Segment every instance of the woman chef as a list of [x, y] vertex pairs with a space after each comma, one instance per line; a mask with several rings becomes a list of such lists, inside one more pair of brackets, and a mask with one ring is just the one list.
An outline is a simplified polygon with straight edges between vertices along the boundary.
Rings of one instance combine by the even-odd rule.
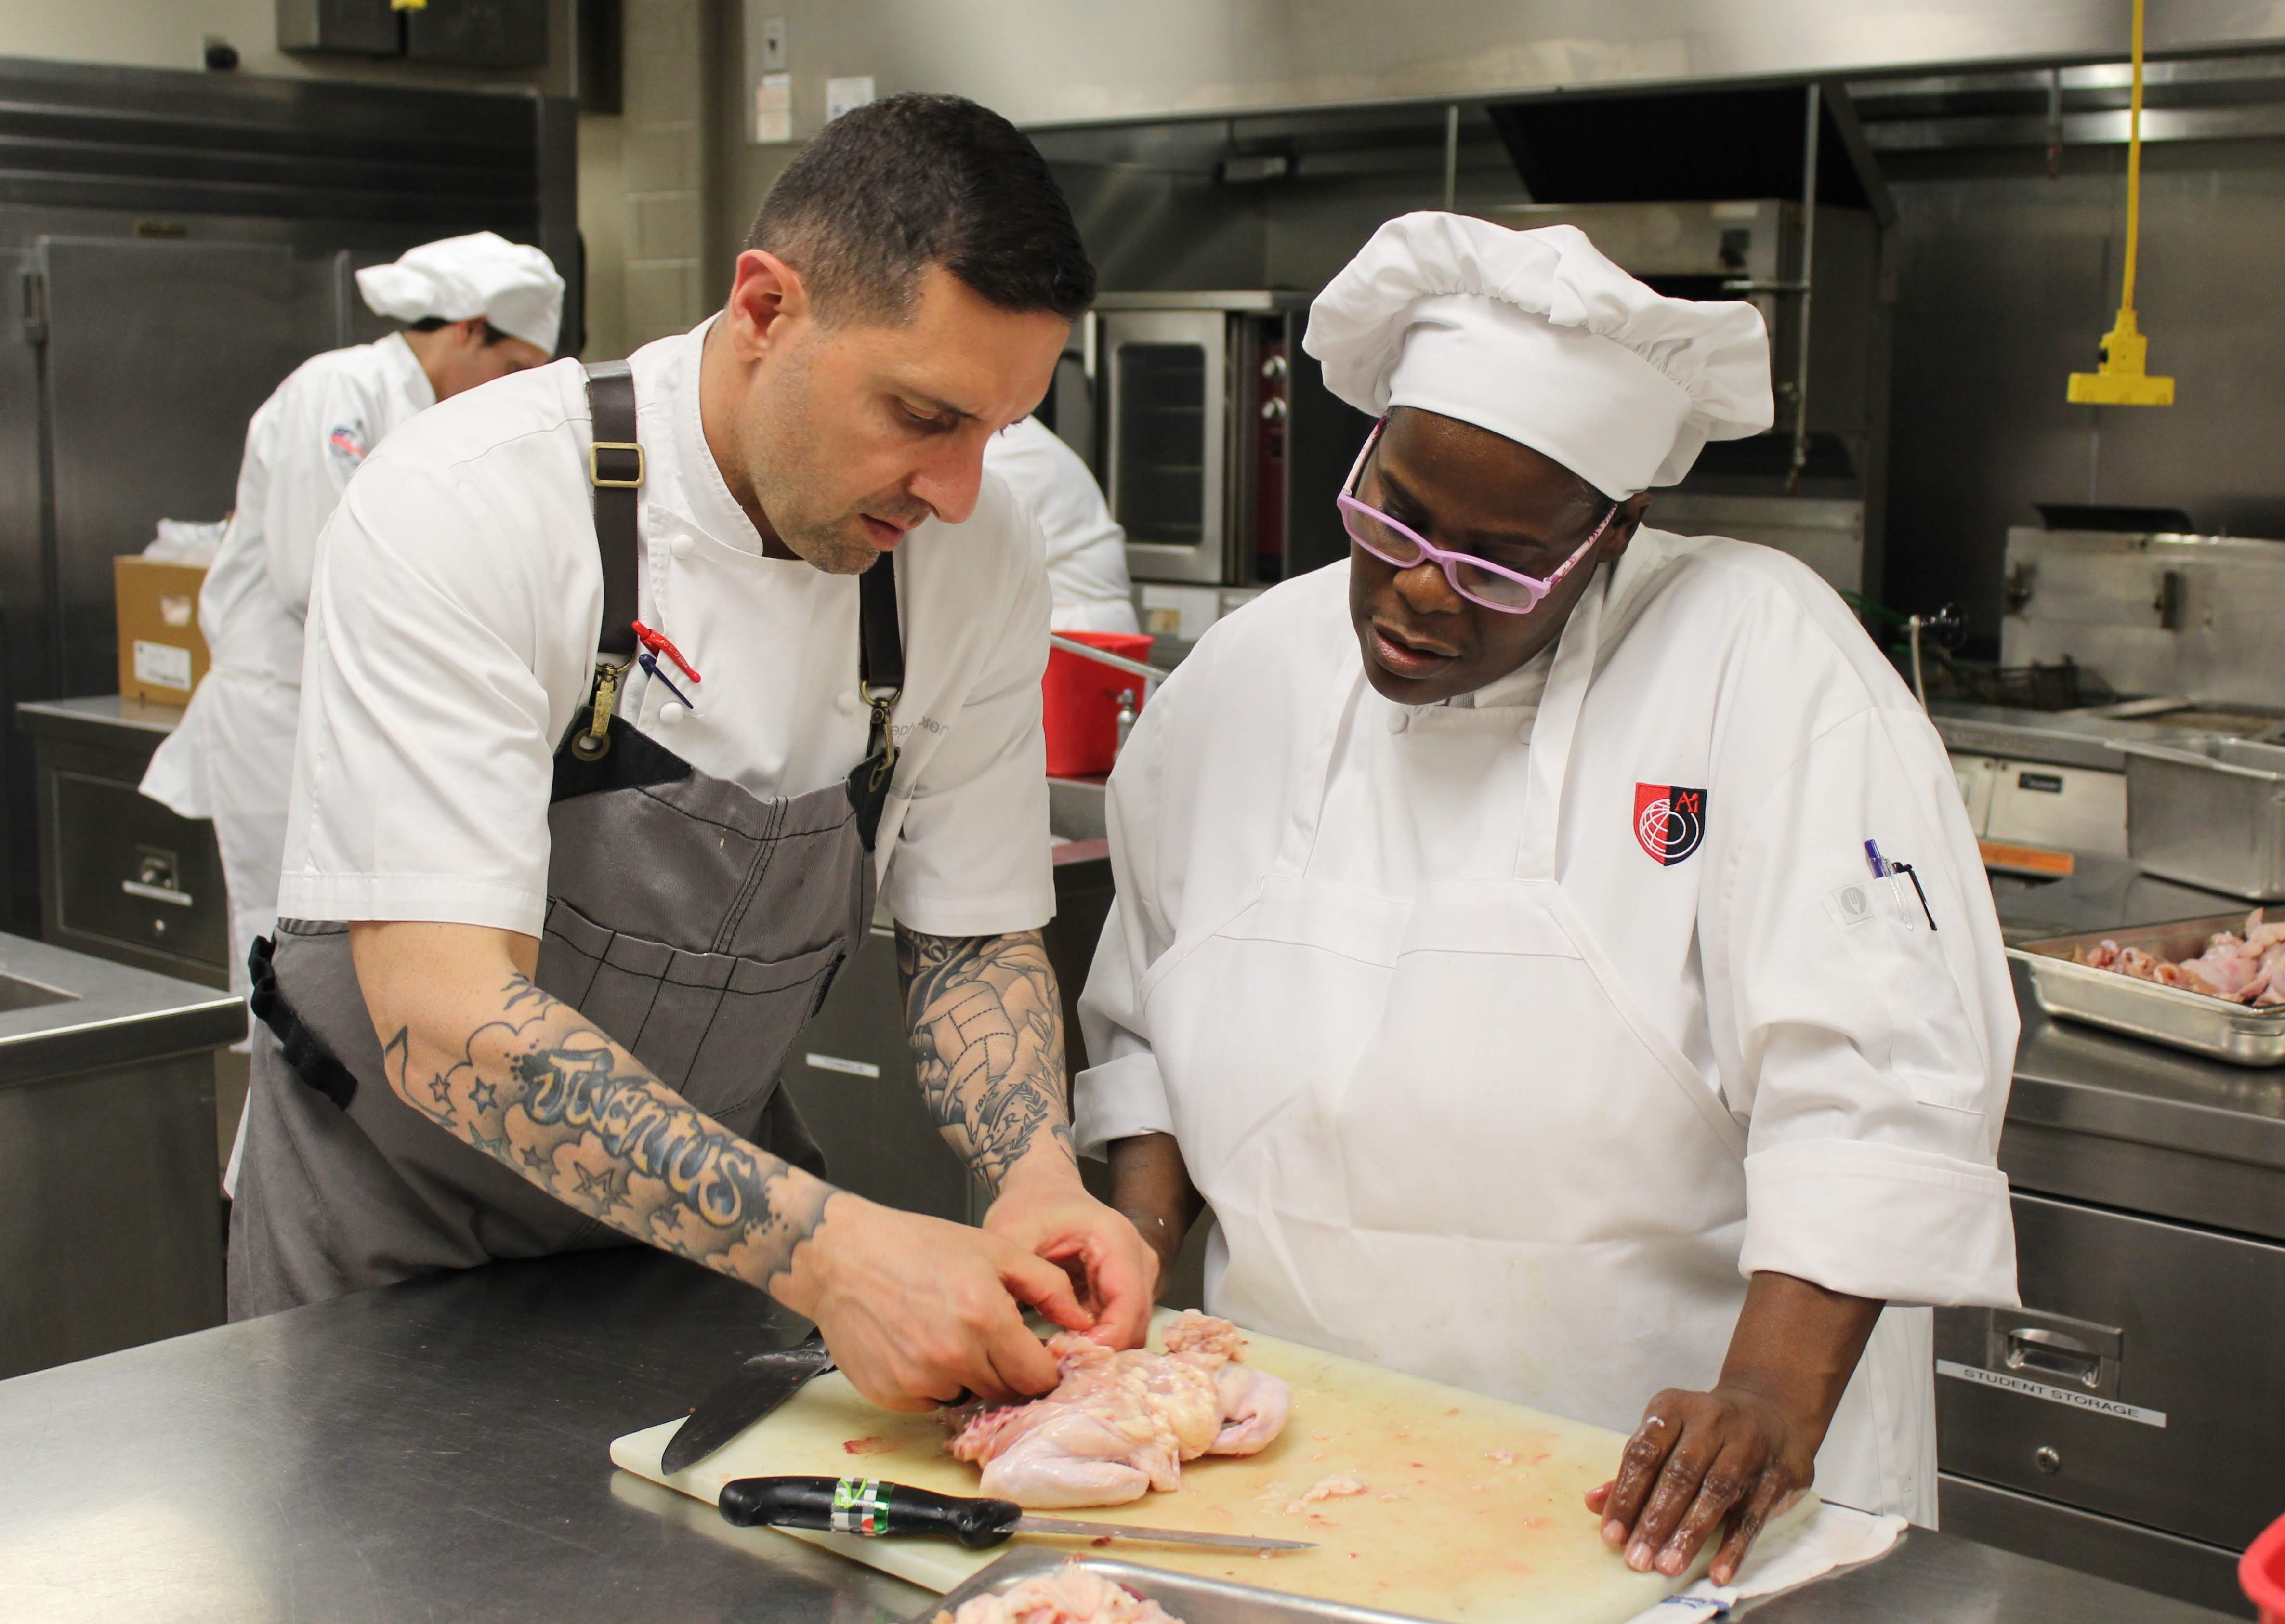
[[1381, 419], [1343, 495], [1351, 559], [1280, 586], [1218, 625], [1148, 708], [1110, 786], [1116, 900], [1082, 1004], [1093, 1068], [1078, 1080], [1080, 1141], [1111, 1149], [1119, 1204], [1170, 1259], [1202, 1196], [1220, 1221], [1207, 1259], [1208, 1306], [1250, 1327], [1633, 1433], [1613, 1483], [1588, 1498], [1631, 1566], [1677, 1573], [1712, 1535], [1724, 1580], [1765, 1518], [1798, 1490], [1934, 1522], [1931, 1315], [1923, 1305], [2015, 1301], [2008, 1184], [1993, 1165], [2018, 1027], [1995, 917], [1943, 745], [1832, 591], [1781, 553], [1641, 528], [1650, 487], [1678, 482], [1708, 439], [1748, 435], [1772, 422], [1765, 332], [1751, 306], [1664, 299], [1617, 269], [1570, 226], [1515, 232], [1472, 218], [1421, 213], [1388, 223], [1315, 302], [1306, 342], [1336, 393]]
[[[543, 251], [484, 232], [420, 245], [394, 263], [357, 271], [359, 291], [376, 314], [408, 323], [408, 331], [314, 357], [294, 371], [250, 421], [233, 515], [200, 598], [200, 624], [214, 658], [180, 725], [154, 754], [140, 788], [182, 816], [214, 819], [231, 909], [231, 970], [234, 991], [247, 993], [246, 956], [254, 940], [274, 929], [300, 700], [304, 632], [318, 536], [351, 475], [392, 428], [444, 397], [551, 358], [558, 333], [565, 285]], [[234, 1192], [239, 1156], [234, 1148], [224, 1185]]]

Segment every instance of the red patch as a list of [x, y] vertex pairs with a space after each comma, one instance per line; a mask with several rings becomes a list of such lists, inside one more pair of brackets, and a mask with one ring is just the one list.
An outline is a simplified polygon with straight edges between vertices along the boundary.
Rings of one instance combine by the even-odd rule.
[[884, 1437], [873, 1436], [844, 1441], [843, 1447], [846, 1453], [860, 1456], [889, 1452], [897, 1447], [896, 1440]]
[[1637, 783], [1632, 828], [1638, 843], [1647, 855], [1662, 866], [1675, 866], [1693, 854], [1703, 839], [1708, 791], [1699, 788]]

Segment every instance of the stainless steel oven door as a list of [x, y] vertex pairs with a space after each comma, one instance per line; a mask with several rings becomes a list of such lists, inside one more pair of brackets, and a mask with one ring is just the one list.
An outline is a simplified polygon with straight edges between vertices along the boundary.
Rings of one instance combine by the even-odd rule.
[[1112, 514], [1127, 532], [1129, 573], [1136, 580], [1218, 584], [1229, 578], [1229, 315], [1212, 310], [1102, 312], [1099, 361], [1105, 426], [1105, 482]]

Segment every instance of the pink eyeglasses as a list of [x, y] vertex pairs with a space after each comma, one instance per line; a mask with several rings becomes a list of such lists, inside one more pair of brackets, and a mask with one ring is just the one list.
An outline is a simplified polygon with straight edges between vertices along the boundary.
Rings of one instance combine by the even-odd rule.
[[1550, 576], [1538, 579], [1488, 562], [1473, 555], [1437, 548], [1416, 532], [1349, 494], [1358, 484], [1386, 421], [1384, 417], [1370, 435], [1346, 489], [1337, 498], [1347, 535], [1359, 547], [1398, 569], [1412, 569], [1425, 560], [1437, 563], [1455, 592], [1469, 601], [1504, 614], [1530, 613], [1587, 555], [1607, 530], [1620, 506], [1614, 501], [1581, 545]]

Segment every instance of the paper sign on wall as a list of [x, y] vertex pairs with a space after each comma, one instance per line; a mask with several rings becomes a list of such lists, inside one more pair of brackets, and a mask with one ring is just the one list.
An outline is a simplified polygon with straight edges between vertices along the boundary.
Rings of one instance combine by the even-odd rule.
[[827, 84], [827, 119], [828, 122], [853, 108], [868, 103], [876, 98], [874, 76], [867, 75], [828, 78]]
[[781, 72], [763, 74], [755, 88], [755, 119], [753, 141], [758, 144], [782, 144], [793, 140], [792, 118], [791, 74]]

